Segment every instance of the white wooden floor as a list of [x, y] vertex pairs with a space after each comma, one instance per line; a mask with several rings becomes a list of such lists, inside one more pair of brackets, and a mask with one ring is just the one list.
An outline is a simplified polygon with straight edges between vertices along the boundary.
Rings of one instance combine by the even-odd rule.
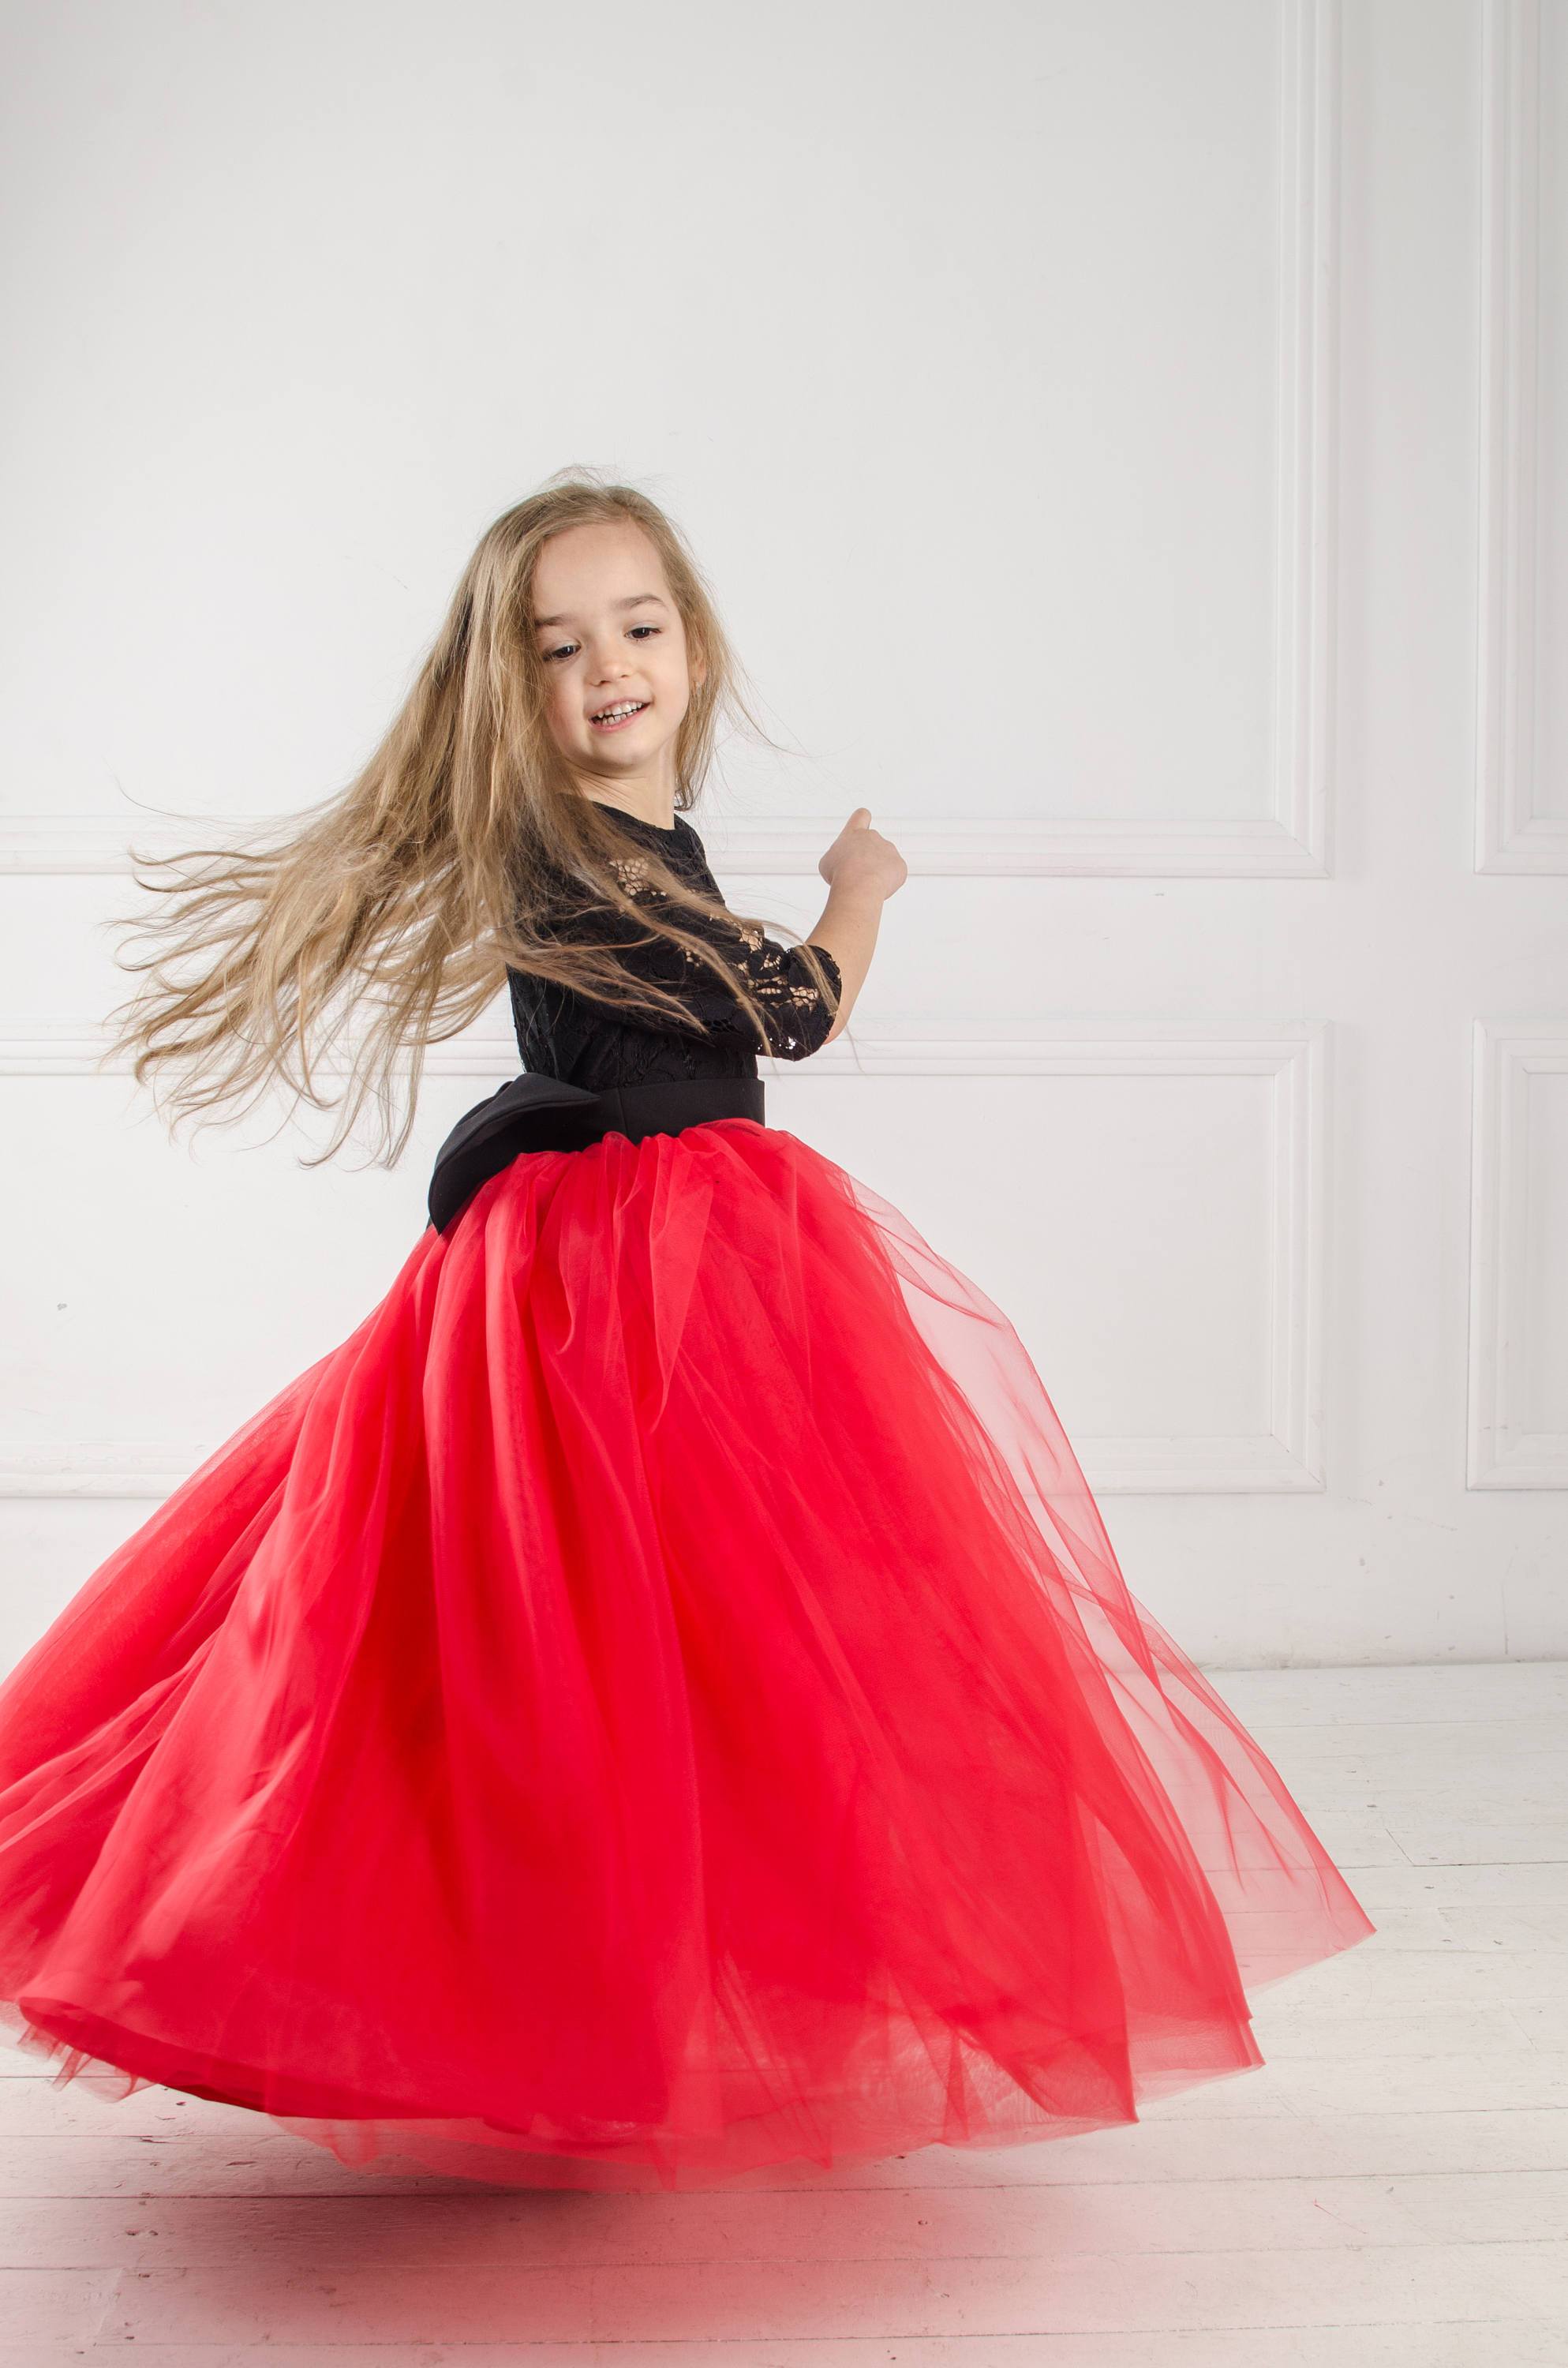
[[1219, 1680], [1290, 1780], [1381, 1930], [1357, 1951], [1259, 1995], [1265, 2068], [1166, 2102], [1138, 2126], [984, 2157], [931, 2152], [824, 2181], [819, 2174], [743, 2193], [638, 2197], [483, 2191], [460, 2182], [357, 2175], [251, 2116], [148, 2089], [118, 2105], [53, 2089], [16, 2051], [1, 2051], [0, 2362], [28, 2368], [114, 2356], [147, 2368], [230, 2368], [268, 2353], [296, 2368], [483, 2368], [520, 2361], [544, 2368], [1528, 2368], [1568, 2359], [1568, 1667], [1536, 1665], [1233, 1674]]

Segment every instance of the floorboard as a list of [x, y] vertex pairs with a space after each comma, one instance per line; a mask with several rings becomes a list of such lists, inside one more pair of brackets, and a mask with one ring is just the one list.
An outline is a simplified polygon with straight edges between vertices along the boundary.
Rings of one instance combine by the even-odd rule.
[[1276, 1760], [1380, 1928], [1362, 1948], [1257, 1994], [1264, 2067], [1154, 2104], [1139, 2126], [987, 2155], [935, 2151], [833, 2173], [783, 2174], [740, 2192], [630, 2197], [490, 2191], [426, 2177], [358, 2174], [255, 2117], [150, 2088], [117, 2103], [52, 2082], [24, 2052], [0, 2047], [0, 2368], [134, 2357], [139, 2368], [247, 2368], [264, 2353], [308, 2368], [1568, 2368], [1568, 1665], [1228, 1672], [1215, 1679]]

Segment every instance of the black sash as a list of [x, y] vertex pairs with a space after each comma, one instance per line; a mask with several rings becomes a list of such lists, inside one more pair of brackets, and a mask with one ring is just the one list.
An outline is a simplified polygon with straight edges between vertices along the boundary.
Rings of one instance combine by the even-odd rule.
[[653, 1133], [677, 1133], [688, 1125], [724, 1117], [744, 1117], [764, 1124], [765, 1085], [759, 1077], [716, 1077], [610, 1087], [596, 1092], [538, 1072], [519, 1075], [461, 1117], [437, 1154], [428, 1192], [429, 1222], [444, 1232], [481, 1185], [525, 1151], [584, 1148], [611, 1133], [623, 1133], [634, 1142]]

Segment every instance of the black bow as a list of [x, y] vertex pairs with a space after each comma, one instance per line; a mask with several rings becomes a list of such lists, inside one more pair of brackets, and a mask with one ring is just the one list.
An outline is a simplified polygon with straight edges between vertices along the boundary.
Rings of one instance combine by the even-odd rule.
[[523, 1151], [581, 1148], [601, 1130], [591, 1116], [602, 1099], [597, 1093], [543, 1074], [529, 1072], [515, 1077], [465, 1114], [450, 1132], [438, 1152], [428, 1190], [429, 1221], [441, 1232], [449, 1226], [480, 1187]]

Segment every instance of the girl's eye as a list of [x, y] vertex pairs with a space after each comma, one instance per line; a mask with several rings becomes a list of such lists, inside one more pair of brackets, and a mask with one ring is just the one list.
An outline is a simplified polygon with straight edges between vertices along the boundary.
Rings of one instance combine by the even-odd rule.
[[[567, 644], [543, 653], [547, 663], [574, 653], [576, 645]], [[629, 630], [635, 634], [657, 634], [664, 630], [653, 624], [640, 624]]]

